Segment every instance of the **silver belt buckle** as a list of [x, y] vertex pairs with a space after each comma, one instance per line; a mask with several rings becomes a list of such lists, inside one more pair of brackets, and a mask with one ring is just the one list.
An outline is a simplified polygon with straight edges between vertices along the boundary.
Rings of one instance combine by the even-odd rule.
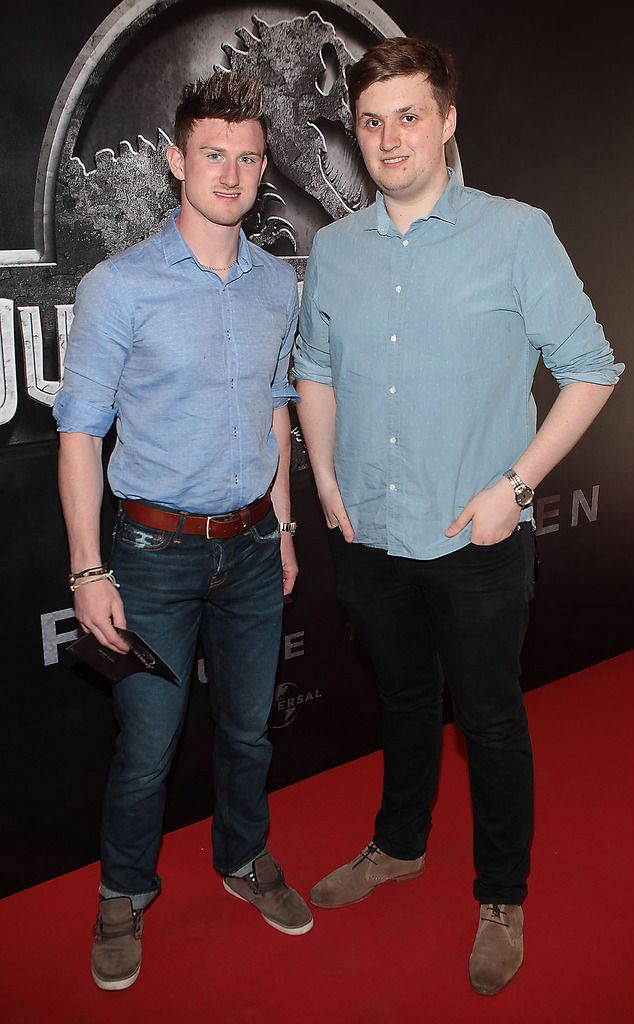
[[210, 516], [209, 515], [206, 519], [206, 539], [211, 539], [209, 531], [210, 524], [214, 517]]

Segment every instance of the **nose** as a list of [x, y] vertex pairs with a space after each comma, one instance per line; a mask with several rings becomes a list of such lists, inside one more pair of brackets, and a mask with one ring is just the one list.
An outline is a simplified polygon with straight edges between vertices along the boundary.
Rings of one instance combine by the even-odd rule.
[[383, 126], [380, 145], [382, 150], [387, 152], [397, 148], [400, 144], [400, 133], [397, 126], [385, 122]]
[[239, 166], [237, 160], [233, 159], [228, 159], [224, 165], [220, 178], [220, 182], [228, 187], [235, 187], [239, 182]]

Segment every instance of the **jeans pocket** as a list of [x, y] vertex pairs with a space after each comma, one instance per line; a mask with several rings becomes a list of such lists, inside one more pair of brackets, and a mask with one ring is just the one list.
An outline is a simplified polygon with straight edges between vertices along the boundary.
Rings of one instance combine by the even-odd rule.
[[517, 540], [518, 535], [520, 532], [519, 526], [516, 526], [508, 536], [492, 544], [480, 544], [470, 541], [470, 546], [479, 550], [486, 550], [491, 551], [500, 550], [503, 546], [508, 545], [513, 539]]
[[173, 532], [161, 530], [138, 524], [124, 516], [123, 516], [117, 528], [116, 540], [124, 546], [140, 551], [157, 552], [168, 548], [175, 536]]
[[253, 538], [257, 543], [263, 544], [275, 542], [280, 540], [280, 534], [279, 523], [273, 509], [271, 509], [261, 521], [251, 526], [250, 531]]

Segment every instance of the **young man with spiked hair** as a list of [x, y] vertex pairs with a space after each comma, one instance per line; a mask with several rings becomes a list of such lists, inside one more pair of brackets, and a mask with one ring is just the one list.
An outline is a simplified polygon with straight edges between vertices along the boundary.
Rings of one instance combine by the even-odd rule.
[[[454, 134], [456, 78], [452, 57], [419, 39], [396, 38], [375, 45], [352, 69], [349, 80], [351, 107], [362, 157], [379, 190], [373, 206], [322, 229], [315, 238], [305, 281], [295, 364], [301, 424], [332, 541], [339, 596], [373, 659], [379, 682], [383, 718], [384, 785], [372, 840], [355, 859], [333, 871], [312, 890], [311, 901], [319, 907], [338, 908], [367, 898], [378, 885], [422, 875], [437, 783], [442, 732], [441, 667], [451, 693], [456, 721], [466, 737], [474, 821], [475, 894], [481, 914], [469, 967], [472, 986], [483, 995], [498, 992], [520, 969], [523, 953], [523, 912], [532, 828], [532, 760], [530, 739], [519, 683], [519, 660], [533, 580], [533, 531], [531, 509], [534, 488], [573, 447], [608, 399], [620, 373], [587, 297], [545, 213], [462, 186], [445, 164], [445, 146]], [[540, 354], [562, 390], [537, 433], [531, 384]]]
[[[113, 687], [114, 710], [120, 727], [104, 800], [99, 908], [92, 955], [92, 976], [100, 989], [123, 989], [134, 983], [140, 970], [143, 912], [160, 891], [157, 860], [162, 830], [166, 781], [186, 711], [189, 681], [199, 632], [205, 649], [214, 727], [213, 766], [215, 797], [212, 833], [214, 862], [229, 893], [255, 906], [270, 925], [289, 935], [302, 935], [312, 927], [312, 915], [302, 898], [285, 884], [283, 873], [265, 846], [269, 819], [265, 787], [271, 751], [267, 730], [280, 642], [284, 594], [290, 593], [297, 573], [289, 492], [290, 429], [288, 403], [297, 397], [287, 378], [297, 316], [297, 284], [290, 267], [247, 241], [240, 222], [253, 205], [266, 163], [266, 133], [260, 85], [237, 74], [221, 72], [186, 88], [176, 114], [175, 143], [166, 151], [170, 170], [180, 184], [181, 206], [158, 234], [97, 266], [79, 285], [62, 389], [54, 408], [60, 434], [59, 484], [70, 547], [70, 579], [78, 622], [114, 652], [128, 648], [117, 630], [126, 627], [139, 633], [176, 673], [179, 685], [139, 671]], [[115, 421], [117, 440], [108, 468], [109, 483], [120, 504], [112, 554], [106, 565], [99, 548], [99, 521], [103, 490], [102, 439]]]

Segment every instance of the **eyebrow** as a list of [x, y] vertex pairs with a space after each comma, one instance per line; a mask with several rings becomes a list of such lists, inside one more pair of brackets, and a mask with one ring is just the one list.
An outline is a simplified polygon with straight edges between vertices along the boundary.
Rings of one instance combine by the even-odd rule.
[[[228, 152], [226, 148], [209, 144], [204, 144], [199, 147], [200, 151], [211, 151], [224, 154]], [[248, 150], [249, 151], [244, 151], [239, 154], [241, 156], [256, 156], [261, 157], [264, 155], [258, 151]]]
[[[421, 106], [417, 104], [409, 104], [409, 105], [395, 109], [394, 113], [399, 114], [406, 113], [413, 110], [422, 110]], [[369, 111], [361, 111], [358, 116], [369, 117], [375, 117], [380, 119], [383, 115]]]

